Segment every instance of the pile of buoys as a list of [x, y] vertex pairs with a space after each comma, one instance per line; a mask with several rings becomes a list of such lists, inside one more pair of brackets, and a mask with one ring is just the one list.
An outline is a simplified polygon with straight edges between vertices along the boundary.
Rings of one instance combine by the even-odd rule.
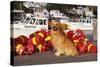
[[18, 36], [17, 38], [14, 38], [15, 51], [17, 55], [20, 55], [29, 54], [29, 55], [34, 53], [37, 52], [43, 52], [48, 50], [52, 50], [53, 48], [51, 41], [51, 32], [49, 31], [47, 31], [43, 29], [40, 30], [35, 32], [34, 32], [29, 35], [29, 38], [23, 35]]
[[71, 30], [66, 33], [67, 37], [73, 41], [73, 42], [80, 54], [87, 53], [96, 53], [97, 51], [97, 46], [92, 43], [94, 42], [89, 41], [82, 31], [79, 29], [75, 30]]

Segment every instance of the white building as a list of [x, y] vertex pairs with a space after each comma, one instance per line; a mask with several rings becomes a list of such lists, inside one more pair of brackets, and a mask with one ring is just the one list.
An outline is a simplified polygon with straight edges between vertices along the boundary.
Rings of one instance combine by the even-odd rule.
[[34, 17], [40, 17], [49, 18], [49, 11], [46, 9], [41, 10], [43, 11], [34, 11]]
[[49, 11], [46, 9], [45, 8], [42, 12], [42, 17], [47, 18], [49, 18]]
[[57, 17], [55, 18], [59, 17], [57, 18], [63, 18], [64, 17], [65, 19], [66, 15], [63, 13], [62, 13], [58, 10], [50, 10], [50, 16], [53, 17]]
[[78, 7], [76, 11], [77, 14], [82, 15], [84, 14], [83, 8], [82, 7]]
[[[32, 2], [24, 2], [23, 4], [26, 8], [30, 8], [33, 9], [34, 13], [33, 11], [34, 15], [34, 17], [38, 17], [49, 18], [49, 13], [47, 9], [44, 7], [48, 4], [44, 3]], [[29, 13], [28, 16], [30, 16]]]

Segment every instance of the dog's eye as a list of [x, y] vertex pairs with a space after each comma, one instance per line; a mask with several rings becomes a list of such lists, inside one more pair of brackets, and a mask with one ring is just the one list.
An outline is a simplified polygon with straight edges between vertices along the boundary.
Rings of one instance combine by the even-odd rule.
[[56, 31], [57, 29], [56, 25], [55, 27], [54, 25], [53, 30]]
[[53, 29], [53, 26], [50, 26], [51, 29]]
[[57, 26], [51, 26], [50, 29], [56, 31], [58, 29]]

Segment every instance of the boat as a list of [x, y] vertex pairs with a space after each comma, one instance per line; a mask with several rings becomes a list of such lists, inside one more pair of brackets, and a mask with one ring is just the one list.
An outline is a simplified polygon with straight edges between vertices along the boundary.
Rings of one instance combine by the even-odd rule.
[[94, 18], [90, 19], [86, 18], [77, 19], [77, 21], [70, 21], [66, 19], [62, 18], [60, 20], [61, 23], [68, 24], [69, 28], [69, 29], [74, 30], [78, 29], [83, 30], [91, 30], [92, 32], [93, 28], [93, 23], [97, 23], [97, 19], [92, 19]]
[[45, 29], [48, 30], [48, 19], [47, 18], [35, 17], [26, 17], [23, 21], [19, 21], [19, 23], [13, 23], [11, 26], [11, 30], [13, 30], [13, 38], [15, 38], [19, 36], [20, 35], [24, 35], [28, 37], [28, 35], [36, 31], [41, 29]]

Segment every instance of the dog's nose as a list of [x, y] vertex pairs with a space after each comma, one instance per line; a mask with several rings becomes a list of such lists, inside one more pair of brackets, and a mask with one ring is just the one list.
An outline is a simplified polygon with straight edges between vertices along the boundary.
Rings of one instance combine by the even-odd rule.
[[57, 27], [54, 26], [53, 29], [55, 32], [57, 29]]
[[48, 29], [51, 30], [52, 30], [51, 26], [49, 26]]

